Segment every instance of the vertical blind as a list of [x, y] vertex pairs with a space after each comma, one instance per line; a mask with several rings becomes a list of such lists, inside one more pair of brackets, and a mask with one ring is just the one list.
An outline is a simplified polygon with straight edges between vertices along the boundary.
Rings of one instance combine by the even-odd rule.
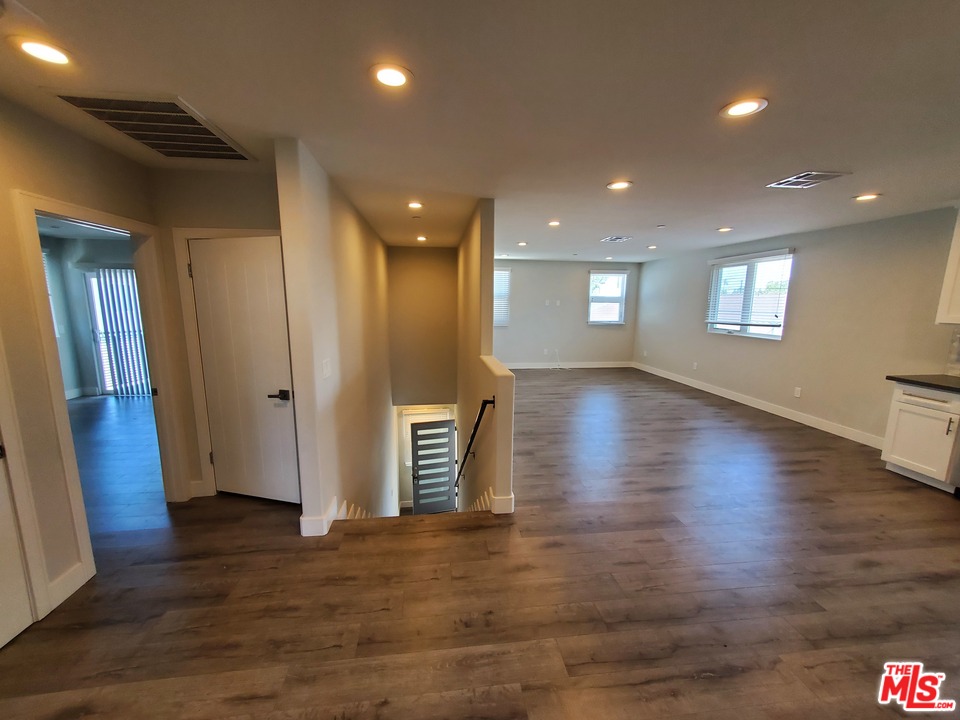
[[494, 276], [493, 300], [494, 308], [494, 313], [493, 324], [496, 326], [505, 326], [509, 324], [510, 314], [510, 287], [511, 273], [510, 269], [494, 269]]
[[129, 269], [101, 269], [96, 272], [96, 286], [99, 314], [102, 325], [98, 330], [100, 345], [106, 348], [107, 364], [104, 368], [106, 390], [122, 396], [146, 396], [151, 394], [150, 384], [135, 273]]

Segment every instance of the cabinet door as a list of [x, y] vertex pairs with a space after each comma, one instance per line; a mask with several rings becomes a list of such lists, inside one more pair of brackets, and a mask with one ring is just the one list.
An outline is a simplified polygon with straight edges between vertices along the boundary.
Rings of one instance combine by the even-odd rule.
[[894, 401], [891, 408], [882, 456], [883, 460], [917, 472], [940, 481], [946, 481], [959, 415]]

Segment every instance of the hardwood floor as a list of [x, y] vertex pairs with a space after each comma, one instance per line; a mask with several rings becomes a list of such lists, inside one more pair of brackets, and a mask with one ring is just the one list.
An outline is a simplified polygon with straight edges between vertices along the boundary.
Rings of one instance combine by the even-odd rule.
[[898, 710], [875, 703], [883, 661], [918, 660], [946, 675], [942, 697], [960, 699], [960, 505], [949, 496], [883, 470], [878, 451], [633, 370], [518, 371], [516, 408], [515, 515], [453, 514], [339, 522], [324, 539], [297, 536], [299, 508], [227, 495], [170, 507], [167, 527], [99, 530], [93, 535], [99, 574], [66, 603], [0, 651], [0, 718], [228, 718], [250, 720], [517, 718], [553, 720], [670, 718], [724, 720], [903, 717]]

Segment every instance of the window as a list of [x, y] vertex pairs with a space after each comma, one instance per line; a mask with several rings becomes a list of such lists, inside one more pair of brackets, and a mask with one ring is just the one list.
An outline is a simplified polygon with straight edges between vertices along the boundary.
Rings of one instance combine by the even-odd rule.
[[48, 297], [55, 334], [57, 338], [61, 337], [60, 327], [57, 318], [53, 296], [53, 291], [50, 266], [50, 251], [45, 248], [42, 251], [42, 257], [45, 279], [48, 292]]
[[511, 273], [510, 269], [494, 269], [494, 287], [493, 291], [494, 315], [493, 322], [494, 326], [508, 326], [510, 317], [510, 285]]
[[589, 278], [589, 300], [588, 323], [593, 324], [623, 324], [625, 303], [627, 271], [603, 272], [591, 271]]
[[779, 340], [782, 334], [793, 255], [792, 250], [786, 249], [776, 251], [711, 260], [712, 270], [706, 321], [709, 331]]

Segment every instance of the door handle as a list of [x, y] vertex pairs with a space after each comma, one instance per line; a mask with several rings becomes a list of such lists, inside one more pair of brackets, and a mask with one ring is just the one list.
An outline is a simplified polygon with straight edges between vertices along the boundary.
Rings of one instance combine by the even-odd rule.
[[283, 401], [289, 401], [291, 398], [291, 392], [287, 389], [281, 389], [275, 394], [268, 394], [267, 397], [273, 399], [277, 399]]
[[948, 419], [948, 423], [945, 435], [949, 435], [951, 431], [953, 422], [954, 422], [954, 417], [953, 419], [952, 417]]

